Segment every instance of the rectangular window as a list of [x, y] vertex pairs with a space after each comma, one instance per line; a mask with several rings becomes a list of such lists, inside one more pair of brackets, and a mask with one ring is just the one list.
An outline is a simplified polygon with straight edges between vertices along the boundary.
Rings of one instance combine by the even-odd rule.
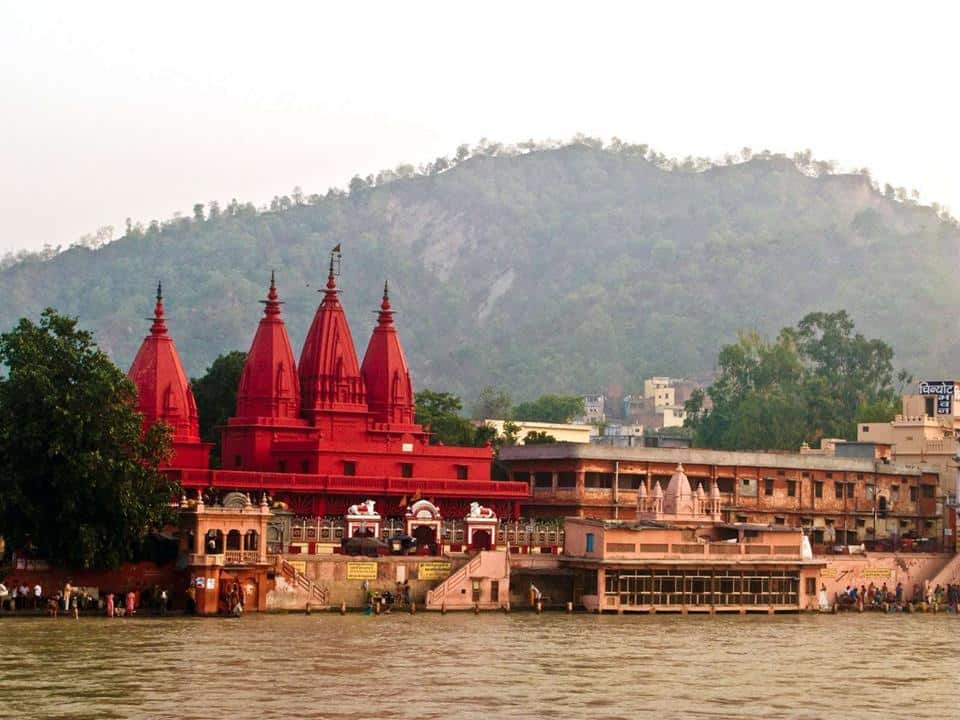
[[552, 489], [553, 485], [553, 476], [552, 472], [536, 472], [534, 475], [536, 488], [547, 489]]
[[464, 480], [468, 479], [468, 467], [465, 465], [456, 465], [456, 476], [458, 480]]
[[772, 496], [774, 488], [774, 480], [771, 478], [764, 478], [764, 494], [768, 496]]
[[916, 502], [919, 497], [919, 488], [916, 486], [910, 486], [910, 502]]
[[562, 471], [558, 473], [558, 487], [563, 488], [572, 488], [576, 487], [576, 472]]
[[401, 463], [400, 466], [401, 478], [413, 478], [413, 463]]
[[611, 489], [613, 486], [614, 473], [609, 473], [587, 472], [585, 475], [585, 488], [602, 489]]
[[828, 479], [832, 479], [833, 478], [833, 474], [831, 472], [827, 472], [826, 474], [826, 478]]
[[301, 463], [301, 472], [306, 474], [310, 472], [310, 463], [308, 459], [304, 459]]
[[847, 498], [855, 498], [855, 483], [847, 483]]
[[349, 461], [345, 460], [343, 463], [343, 475], [348, 476], [356, 476], [356, 465], [355, 461]]
[[499, 602], [499, 580], [492, 580], [490, 584], [490, 602]]
[[807, 577], [806, 580], [806, 594], [812, 597], [817, 595], [817, 579], [813, 577]]
[[823, 481], [815, 481], [814, 486], [814, 493], [816, 498], [823, 498]]
[[515, 471], [513, 474], [513, 481], [528, 483], [530, 479], [530, 473], [525, 471]]
[[899, 501], [899, 493], [900, 489], [899, 485], [891, 485], [891, 497], [892, 501]]
[[844, 496], [844, 483], [837, 481], [839, 482], [835, 482], [835, 497], [838, 499], [842, 499]]
[[935, 486], [931, 485], [922, 485], [922, 497], [930, 499], [935, 497]]
[[594, 533], [586, 533], [586, 552], [590, 553], [594, 552]]
[[872, 501], [875, 497], [876, 493], [876, 486], [873, 484], [865, 484], [865, 496], [868, 501]]
[[859, 527], [865, 527], [865, 519], [863, 518], [857, 518], [856, 521], [856, 526]]
[[789, 497], [796, 497], [796, 484], [797, 484], [795, 480], [787, 480], [787, 493]]
[[778, 525], [785, 525], [785, 517], [781, 516], [776, 516], [775, 519], [775, 524]]
[[472, 602], [476, 603], [480, 602], [481, 596], [481, 584], [479, 580], [472, 580]]
[[235, 455], [234, 459], [234, 463], [235, 467], [240, 467], [242, 464], [242, 456], [240, 455]]

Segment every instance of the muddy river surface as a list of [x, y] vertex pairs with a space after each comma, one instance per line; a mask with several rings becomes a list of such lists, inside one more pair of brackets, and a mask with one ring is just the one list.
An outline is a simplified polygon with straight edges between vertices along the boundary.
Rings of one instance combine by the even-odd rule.
[[238, 620], [181, 618], [82, 619], [0, 618], [0, 718], [118, 718], [606, 718], [669, 717], [746, 718], [960, 718], [960, 618], [945, 615], [737, 616], [698, 617], [501, 614], [434, 614], [371, 616], [330, 614], [248, 616]]

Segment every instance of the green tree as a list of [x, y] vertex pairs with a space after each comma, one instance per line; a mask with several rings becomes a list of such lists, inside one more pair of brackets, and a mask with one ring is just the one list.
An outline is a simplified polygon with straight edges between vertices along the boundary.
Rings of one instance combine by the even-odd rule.
[[135, 411], [136, 391], [133, 384], [94, 343], [91, 333], [77, 328], [77, 320], [47, 308], [37, 324], [24, 317], [11, 332], [0, 335], [0, 363], [8, 368], [6, 377], [0, 378], [0, 523], [8, 552], [28, 546], [52, 562], [77, 567], [112, 567], [134, 555], [146, 530], [169, 519], [169, 503], [178, 491], [157, 468], [170, 451], [169, 428], [157, 423], [144, 436], [141, 416]]
[[[893, 350], [884, 342], [854, 334], [854, 324], [845, 311], [830, 313], [809, 313], [793, 328], [784, 328], [774, 342], [767, 342], [756, 334], [742, 334], [736, 344], [723, 346], [718, 359], [720, 375], [706, 393], [697, 390], [686, 404], [686, 426], [692, 429], [697, 446], [730, 449], [796, 449], [801, 442], [817, 443], [823, 437], [855, 438], [858, 419], [889, 419], [895, 412], [898, 396], [892, 362]], [[902, 387], [910, 378], [902, 371], [895, 377]]]
[[508, 391], [488, 385], [483, 388], [480, 393], [474, 409], [473, 417], [478, 420], [493, 419], [510, 419], [512, 409], [512, 397]]
[[531, 421], [561, 423], [567, 423], [574, 417], [584, 415], [584, 401], [582, 397], [547, 394], [532, 402], [521, 403], [514, 408], [513, 419], [520, 421]]
[[212, 442], [215, 446], [211, 453], [211, 465], [219, 468], [221, 455], [221, 436], [218, 428], [226, 423], [227, 419], [234, 415], [236, 408], [236, 396], [243, 368], [246, 358], [246, 353], [241, 351], [232, 351], [216, 358], [203, 376], [198, 379], [191, 379], [191, 386], [197, 403], [201, 438], [206, 442]]
[[531, 431], [526, 434], [523, 441], [524, 445], [545, 444], [555, 443], [557, 442], [556, 438], [545, 431]]
[[477, 430], [470, 421], [461, 416], [462, 403], [459, 397], [450, 393], [423, 390], [415, 394], [415, 421], [428, 427], [432, 434], [431, 442], [446, 445], [474, 445], [478, 436]]

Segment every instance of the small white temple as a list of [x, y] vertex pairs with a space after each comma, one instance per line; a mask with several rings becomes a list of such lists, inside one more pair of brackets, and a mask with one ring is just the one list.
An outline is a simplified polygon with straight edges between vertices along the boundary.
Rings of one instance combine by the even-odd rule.
[[684, 471], [682, 464], [678, 464], [664, 492], [659, 482], [654, 483], [653, 492], [648, 494], [646, 487], [641, 484], [637, 498], [637, 520], [674, 521], [706, 521], [718, 522], [722, 520], [720, 509], [721, 499], [716, 482], [712, 484], [709, 495], [704, 491], [702, 483], [698, 483], [696, 491], [692, 491], [689, 480]]

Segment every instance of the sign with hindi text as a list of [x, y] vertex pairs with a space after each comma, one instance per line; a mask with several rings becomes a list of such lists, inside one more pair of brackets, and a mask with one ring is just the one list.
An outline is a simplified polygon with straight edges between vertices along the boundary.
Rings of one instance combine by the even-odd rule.
[[377, 580], [378, 564], [375, 562], [347, 562], [347, 580]]
[[952, 405], [955, 393], [955, 383], [952, 381], [921, 381], [919, 384], [919, 394], [923, 396], [931, 396], [936, 398], [936, 415], [947, 415], [952, 414], [953, 410]]
[[448, 561], [428, 561], [419, 563], [418, 572], [418, 579], [423, 580], [437, 580], [446, 578], [450, 574], [452, 567], [452, 563]]

